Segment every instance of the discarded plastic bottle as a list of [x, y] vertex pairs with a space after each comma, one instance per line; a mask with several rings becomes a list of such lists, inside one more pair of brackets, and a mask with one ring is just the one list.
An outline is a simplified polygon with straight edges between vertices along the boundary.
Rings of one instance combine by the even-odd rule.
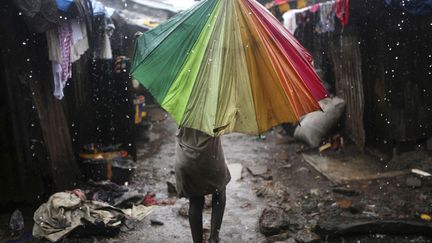
[[10, 228], [13, 232], [18, 232], [22, 230], [23, 230], [24, 226], [24, 219], [22, 214], [20, 210], [17, 209], [12, 213], [9, 224]]

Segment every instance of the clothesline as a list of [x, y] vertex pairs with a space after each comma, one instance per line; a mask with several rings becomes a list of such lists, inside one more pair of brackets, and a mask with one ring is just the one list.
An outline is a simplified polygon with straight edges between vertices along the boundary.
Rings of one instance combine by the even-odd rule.
[[299, 19], [299, 15], [304, 15], [305, 17], [307, 13], [319, 13], [319, 21], [316, 28], [317, 32], [321, 33], [325, 33], [334, 31], [335, 27], [335, 16], [341, 21], [342, 25], [346, 25], [348, 23], [349, 13], [348, 6], [349, 8], [348, 0], [333, 0], [335, 1], [330, 1], [319, 3], [299, 9], [290, 10], [283, 14], [283, 23], [290, 33], [294, 34], [297, 28]]
[[[52, 63], [52, 68], [54, 84], [54, 96], [58, 99], [62, 99], [64, 96], [63, 90], [67, 82], [72, 76], [72, 63], [78, 61], [83, 54], [90, 48], [89, 43], [89, 38], [85, 21], [77, 18], [62, 22], [57, 28], [50, 29], [46, 31], [48, 46], [49, 58]], [[105, 20], [103, 23], [102, 33], [98, 35], [98, 42], [95, 46], [93, 56], [100, 59], [112, 59], [112, 54], [111, 45], [107, 28], [113, 28], [113, 25], [108, 25]], [[105, 18], [113, 14], [110, 9], [106, 9], [102, 3], [98, 1], [92, 0], [89, 2], [91, 3], [93, 12], [91, 14], [95, 17], [100, 17]], [[58, 10], [64, 12], [68, 12], [73, 2], [74, 1], [60, 0], [56, 0]]]

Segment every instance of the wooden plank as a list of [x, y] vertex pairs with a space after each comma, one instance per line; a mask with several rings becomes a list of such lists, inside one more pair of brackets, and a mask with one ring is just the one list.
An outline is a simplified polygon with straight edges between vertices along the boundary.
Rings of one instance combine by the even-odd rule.
[[358, 40], [355, 36], [343, 36], [342, 42], [332, 42], [330, 49], [336, 81], [336, 95], [340, 97], [346, 101], [346, 108], [344, 126], [346, 132], [349, 136], [360, 148], [364, 148], [366, 140], [366, 137], [364, 127], [364, 107], [365, 107], [362, 71], [361, 67], [362, 63], [361, 55]]

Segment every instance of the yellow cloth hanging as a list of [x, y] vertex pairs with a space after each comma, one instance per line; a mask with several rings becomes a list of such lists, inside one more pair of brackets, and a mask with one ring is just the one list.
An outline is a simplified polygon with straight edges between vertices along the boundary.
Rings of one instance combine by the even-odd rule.
[[298, 0], [297, 3], [297, 7], [298, 9], [305, 8], [307, 4], [306, 0]]

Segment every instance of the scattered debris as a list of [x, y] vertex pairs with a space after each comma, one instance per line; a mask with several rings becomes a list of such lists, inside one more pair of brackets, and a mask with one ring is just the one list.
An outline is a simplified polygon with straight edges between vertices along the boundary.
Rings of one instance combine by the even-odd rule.
[[421, 219], [429, 222], [432, 221], [432, 219], [431, 215], [425, 214], [421, 214], [420, 217]]
[[[286, 242], [285, 240], [289, 238], [290, 237], [290, 233], [289, 232], [285, 232], [277, 235], [275, 235], [268, 237], [267, 236], [267, 241], [270, 242]], [[296, 242], [295, 240], [294, 242]]]
[[262, 213], [259, 219], [259, 226], [260, 232], [267, 236], [277, 235], [280, 234], [289, 228], [290, 223], [288, 219], [288, 216], [284, 210], [280, 208], [276, 208], [275, 207], [271, 208], [265, 208]]
[[299, 231], [295, 236], [296, 240], [301, 243], [317, 243], [321, 242], [321, 240], [320, 236], [306, 229]]
[[152, 226], [161, 226], [165, 224], [161, 221], [154, 219], [150, 219], [150, 222]]
[[132, 219], [140, 221], [144, 219], [146, 217], [153, 212], [156, 207], [157, 206], [151, 206], [147, 207], [143, 205], [138, 205], [136, 206], [134, 205], [130, 208], [126, 209], [122, 209], [122, 212], [130, 219]]
[[298, 169], [297, 172], [304, 173], [308, 173], [311, 171], [305, 167], [302, 167]]
[[288, 144], [295, 143], [296, 141], [293, 137], [287, 136], [286, 136], [282, 138], [277, 141], [276, 140], [276, 144]]
[[178, 210], [180, 216], [187, 218], [189, 215], [189, 202], [184, 203], [180, 208], [179, 211]]
[[297, 243], [296, 239], [292, 238], [289, 238], [289, 239], [282, 241], [276, 241], [273, 243]]
[[261, 177], [266, 180], [268, 180], [272, 178], [271, 174], [269, 174], [269, 170], [267, 166], [250, 166], [252, 167], [248, 167], [248, 169], [251, 173], [252, 175]]
[[360, 195], [360, 192], [355, 190], [344, 187], [337, 187], [332, 189], [333, 192], [347, 196], [356, 196]]
[[314, 232], [321, 236], [323, 238], [332, 238], [357, 234], [369, 234], [402, 235], [406, 235], [410, 234], [415, 235], [432, 236], [432, 225], [428, 222], [420, 222], [416, 220], [373, 220], [365, 219], [339, 218], [332, 218], [330, 219], [321, 219], [317, 226], [315, 227]]
[[280, 166], [279, 169], [288, 169], [292, 168], [292, 164], [286, 164], [288, 165]]
[[346, 199], [342, 199], [336, 202], [339, 207], [343, 209], [349, 209], [352, 205], [354, 203], [350, 200]]
[[290, 160], [288, 159], [290, 158], [288, 153], [287, 152], [283, 152], [279, 154], [276, 156], [276, 158], [277, 160], [286, 161]]
[[315, 187], [315, 189], [311, 189], [310, 192], [311, 195], [315, 196], [319, 196], [320, 195], [319, 190], [320, 189], [316, 189]]
[[428, 177], [432, 176], [431, 174], [422, 170], [418, 169], [412, 169], [411, 172], [418, 175], [425, 177]]
[[415, 177], [408, 177], [406, 180], [406, 185], [409, 187], [415, 188], [419, 188], [423, 185], [422, 184], [421, 180]]
[[332, 144], [330, 143], [325, 143], [325, 144], [319, 147], [319, 152], [321, 153], [326, 150], [332, 147]]
[[247, 202], [243, 203], [240, 207], [243, 208], [247, 208], [251, 206], [251, 203]]
[[274, 183], [272, 182], [274, 181], [266, 181], [256, 192], [257, 197], [267, 197], [279, 199], [284, 199], [288, 198], [289, 194], [285, 191], [283, 186], [279, 183], [278, 182]]
[[56, 242], [68, 236], [73, 233], [79, 235], [100, 235], [113, 236], [119, 232], [126, 215], [121, 209], [113, 207], [106, 203], [89, 200], [83, 201], [74, 193], [60, 192], [52, 195], [47, 202], [41, 205], [34, 214], [33, 219], [34, 219], [33, 236], [38, 239], [44, 238], [52, 242]]

